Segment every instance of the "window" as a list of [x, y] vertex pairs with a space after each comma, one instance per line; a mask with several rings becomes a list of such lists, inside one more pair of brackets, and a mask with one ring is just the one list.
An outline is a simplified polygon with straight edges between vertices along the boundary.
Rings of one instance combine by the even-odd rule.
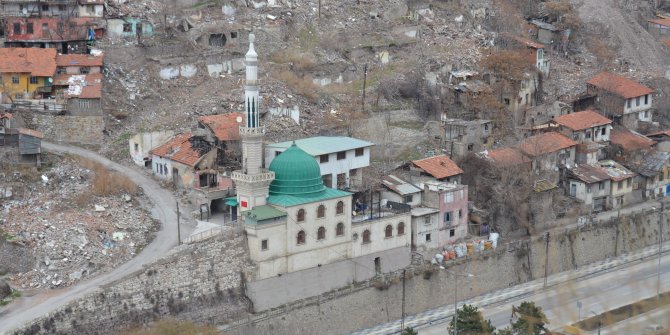
[[636, 106], [640, 106], [640, 97], [637, 97], [636, 100]]
[[344, 224], [341, 222], [337, 224], [336, 229], [336, 236], [343, 236], [344, 234]]
[[391, 225], [387, 225], [385, 229], [385, 237], [388, 238], [392, 237], [392, 227]]
[[455, 235], [455, 229], [450, 229], [449, 234], [450, 237], [454, 237]]
[[56, 74], [64, 74], [66, 73], [66, 69], [63, 67], [58, 67], [56, 71]]
[[458, 211], [458, 219], [462, 218], [463, 216], [462, 215], [462, 211], [460, 208]]
[[12, 84], [19, 84], [20, 81], [18, 76], [12, 76]]
[[42, 11], [49, 11], [49, 5], [47, 4], [43, 4], [42, 7]]
[[400, 222], [397, 227], [397, 235], [404, 235], [405, 233], [405, 226], [403, 222]]
[[474, 144], [468, 144], [467, 147], [467, 151], [473, 151], [474, 147]]
[[49, 28], [49, 27], [48, 23], [42, 23], [42, 29], [43, 31], [47, 31]]
[[132, 32], [132, 24], [130, 23], [124, 23], [123, 26], [123, 32]]
[[444, 215], [444, 222], [451, 222], [451, 216], [452, 212], [445, 212]]
[[623, 181], [619, 181], [617, 184], [617, 190], [618, 190], [622, 189], [623, 185]]
[[327, 154], [323, 154], [325, 155], [321, 155], [319, 156], [320, 162], [321, 163], [327, 163], [329, 160], [329, 155]]
[[139, 145], [138, 143], [134, 143], [134, 151], [138, 151], [139, 149]]
[[[136, 26], [135, 30], [136, 34], [140, 35], [143, 31], [143, 27], [142, 23], [137, 23]], [[224, 37], [225, 39], [225, 35], [223, 35]]]
[[34, 33], [33, 28], [33, 24], [34, 23], [30, 22], [26, 24], [26, 33], [28, 34], [32, 34]]
[[429, 216], [425, 216], [424, 219], [424, 223], [426, 224], [430, 224], [431, 222], [431, 217]]
[[525, 104], [529, 104], [529, 94], [526, 94], [525, 97]]
[[510, 103], [510, 99], [506, 98], [504, 100], [505, 105], [508, 105], [509, 107]]
[[57, 25], [57, 31], [58, 33], [62, 33], [64, 30], [64, 23], [62, 22], [58, 22]]
[[407, 195], [403, 197], [403, 200], [405, 204], [411, 203], [413, 200], [413, 195]]
[[632, 106], [632, 99], [628, 99], [627, 102], [627, 108], [631, 108]]
[[487, 131], [489, 130], [489, 125], [488, 124], [484, 124], [484, 130]]
[[363, 234], [362, 235], [362, 244], [369, 243], [371, 242], [370, 234], [371, 235], [369, 230], [364, 230]]
[[38, 84], [38, 77], [34, 76], [30, 76], [30, 79], [29, 77], [30, 84]]
[[20, 23], [17, 22], [13, 24], [13, 28], [14, 34], [21, 34], [21, 28]]
[[447, 192], [449, 193], [445, 193], [445, 203], [450, 203], [454, 201], [453, 192]]
[[261, 250], [267, 250], [268, 248], [268, 241], [269, 240], [265, 239], [261, 241]]
[[646, 106], [649, 102], [648, 103], [649, 94], [648, 94], [644, 96], [644, 103]]
[[601, 128], [601, 135], [604, 136], [606, 135], [606, 127], [602, 127], [604, 128]]
[[586, 189], [587, 193], [591, 193], [591, 186], [589, 185], [588, 184]]
[[431, 234], [426, 234], [426, 236], [425, 234], [426, 242], [430, 242], [431, 240]]
[[64, 5], [58, 5], [58, 10], [62, 12], [65, 11], [66, 11], [66, 6]]
[[279, 156], [282, 152], [280, 151], [275, 151], [275, 157]]
[[94, 12], [94, 6], [86, 6], [86, 12], [89, 14], [93, 14]]
[[82, 109], [89, 109], [90, 107], [90, 100], [86, 99], [80, 99], [78, 100], [79, 104], [79, 108]]
[[297, 237], [297, 244], [300, 245], [305, 243], [306, 235], [305, 237], [305, 232], [302, 230], [298, 232]]
[[90, 67], [80, 67], [79, 71], [81, 75], [82, 74], [89, 74], [90, 72]]
[[297, 221], [300, 222], [305, 221], [305, 210], [303, 209], [299, 209], [297, 213]]
[[599, 182], [598, 187], [599, 185], [599, 190], [604, 190], [605, 188], [605, 182]]
[[337, 152], [337, 160], [341, 160], [346, 159], [346, 151], [339, 151], [341, 152]]
[[587, 130], [586, 133], [586, 137], [587, 139], [591, 139], [591, 131]]
[[324, 205], [320, 205], [317, 210], [317, 218], [323, 218], [325, 215], [325, 207]]
[[343, 214], [344, 212], [344, 203], [341, 201], [339, 201], [336, 206], [336, 214]]
[[355, 155], [356, 157], [363, 156], [364, 154], [364, 148], [358, 148], [356, 149], [355, 150]]
[[630, 179], [629, 177], [626, 181], [626, 187], [631, 187], [632, 181], [631, 177]]
[[317, 240], [324, 240], [326, 232], [324, 227], [319, 227], [317, 231]]
[[230, 32], [231, 39], [233, 39], [237, 38], [237, 32]]

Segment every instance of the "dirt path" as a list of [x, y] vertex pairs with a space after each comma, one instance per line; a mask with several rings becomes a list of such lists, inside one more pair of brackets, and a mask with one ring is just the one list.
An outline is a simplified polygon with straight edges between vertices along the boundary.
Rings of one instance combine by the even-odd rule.
[[31, 296], [27, 296], [15, 301], [0, 312], [0, 334], [4, 334], [13, 329], [19, 327], [33, 319], [50, 312], [85, 294], [93, 291], [102, 285], [118, 280], [128, 274], [141, 269], [146, 264], [163, 255], [177, 244], [177, 218], [175, 206], [175, 199], [172, 193], [160, 187], [157, 182], [132, 168], [127, 167], [111, 161], [93, 152], [77, 147], [59, 145], [46, 142], [42, 142], [42, 148], [47, 151], [73, 154], [85, 157], [98, 162], [108, 168], [123, 173], [144, 190], [144, 192], [153, 202], [152, 216], [161, 222], [161, 227], [152, 242], [148, 245], [134, 258], [110, 272], [66, 289], [48, 291]]

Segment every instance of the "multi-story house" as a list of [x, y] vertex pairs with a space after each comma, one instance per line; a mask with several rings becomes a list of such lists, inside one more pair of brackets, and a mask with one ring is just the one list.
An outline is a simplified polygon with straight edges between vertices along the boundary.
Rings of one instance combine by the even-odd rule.
[[556, 117], [552, 122], [559, 127], [558, 131], [577, 142], [582, 143], [586, 141], [601, 142], [609, 142], [609, 138], [612, 121], [594, 110], [586, 110]]
[[407, 181], [395, 175], [387, 175], [382, 178], [382, 184], [384, 188], [381, 194], [382, 198], [393, 202], [405, 204], [414, 207], [421, 205], [422, 201], [422, 189]]
[[471, 152], [479, 152], [487, 148], [491, 145], [491, 137], [493, 126], [492, 120], [472, 120], [450, 119], [443, 119], [442, 123], [445, 130], [445, 148], [451, 153], [452, 157], [461, 157], [466, 155]]
[[48, 1], [32, 0], [0, 0], [0, 15], [11, 17], [57, 17], [78, 16], [79, 12], [76, 0], [52, 0]]
[[587, 94], [596, 95], [596, 103], [599, 108], [607, 117], [624, 126], [631, 129], [637, 129], [639, 122], [651, 122], [653, 117], [652, 100], [652, 96], [653, 90], [635, 81], [619, 75], [607, 72], [602, 72], [587, 81]]
[[6, 19], [6, 36], [5, 47], [49, 48], [54, 48], [58, 50], [58, 53], [65, 54], [75, 53], [84, 54], [89, 52], [88, 42], [94, 40], [96, 36], [96, 24], [92, 18], [66, 17], [31, 17], [27, 18], [21, 17], [10, 17]]
[[607, 209], [614, 209], [629, 205], [637, 201], [633, 195], [633, 184], [636, 174], [626, 168], [622, 165], [612, 160], [604, 160], [595, 164], [595, 166], [599, 167], [607, 173], [610, 177], [610, 188], [609, 201], [607, 205]]
[[370, 142], [349, 137], [335, 137], [319, 136], [278, 143], [269, 144], [265, 146], [265, 166], [270, 166], [274, 158], [290, 147], [294, 143], [303, 150], [314, 157], [318, 164], [325, 184], [329, 187], [343, 189], [354, 189], [360, 187], [363, 182], [362, 169], [369, 166], [370, 162], [370, 149], [374, 144]]
[[569, 170], [570, 173], [568, 178], [569, 192], [570, 196], [581, 201], [592, 211], [602, 211], [608, 209], [609, 198], [611, 191], [610, 175], [600, 167], [585, 164], [579, 165]]
[[32, 99], [50, 96], [53, 77], [56, 70], [56, 49], [20, 48], [0, 48], [0, 94], [1, 100]]
[[649, 199], [666, 196], [670, 195], [670, 152], [652, 151], [644, 154], [637, 155], [622, 163], [627, 167], [638, 174], [634, 182], [633, 188], [641, 191], [641, 195], [642, 199]]
[[460, 183], [463, 171], [455, 162], [445, 155], [440, 155], [412, 161], [410, 165], [410, 173], [417, 175], [419, 180], [435, 180], [450, 183]]
[[577, 143], [564, 135], [556, 132], [548, 132], [526, 138], [518, 147], [523, 153], [531, 159], [532, 171], [538, 175], [544, 175], [546, 179], [554, 183], [558, 182], [560, 177], [559, 170], [562, 167], [570, 167], [574, 165], [576, 154], [576, 147]]
[[499, 33], [499, 45], [504, 48], [513, 48], [521, 51], [530, 63], [534, 65], [538, 70], [546, 76], [548, 76], [550, 71], [550, 61], [546, 59], [545, 46], [542, 44], [529, 39], [513, 35], [507, 32]]
[[413, 238], [413, 245], [431, 244], [429, 242], [436, 240], [438, 246], [443, 246], [446, 244], [453, 243], [467, 235], [468, 227], [468, 186], [466, 185], [448, 183], [436, 181], [427, 181], [419, 185], [423, 187], [423, 205], [427, 207], [437, 209], [438, 213], [437, 231], [435, 233], [431, 232], [425, 232], [423, 236], [418, 235]]

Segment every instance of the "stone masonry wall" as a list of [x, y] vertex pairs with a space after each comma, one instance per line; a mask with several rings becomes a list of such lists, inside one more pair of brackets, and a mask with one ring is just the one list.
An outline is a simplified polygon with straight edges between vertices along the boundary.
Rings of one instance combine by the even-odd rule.
[[219, 323], [234, 319], [245, 317], [249, 307], [248, 302], [242, 291], [242, 272], [250, 270], [244, 237], [230, 232], [226, 232], [202, 243], [180, 246], [177, 251], [147, 266], [142, 270], [109, 284], [82, 298], [76, 300], [44, 317], [40, 318], [13, 334], [109, 334], [111, 329], [120, 331], [127, 326], [149, 322], [157, 318], [172, 317], [205, 323]]
[[104, 128], [104, 116], [81, 116], [59, 115], [47, 115], [34, 113], [32, 119], [27, 121], [33, 124], [36, 129], [44, 133], [45, 139], [52, 142], [73, 144], [85, 147], [98, 147], [102, 142], [104, 138], [103, 132]]
[[[402, 286], [400, 277], [386, 279], [386, 284], [372, 282], [366, 287], [353, 285], [347, 290], [354, 294], [327, 293], [314, 299], [307, 299], [253, 316], [250, 322], [245, 320], [233, 324], [224, 335], [255, 334], [343, 334], [401, 318]], [[608, 222], [572, 230], [554, 231], [549, 240], [549, 274], [565, 271], [657, 243], [658, 235], [658, 212], [648, 211]], [[542, 237], [535, 237], [525, 241], [501, 244], [496, 250], [453, 261], [448, 268], [458, 273], [474, 273], [476, 278], [459, 278], [459, 300], [465, 299], [543, 277], [546, 245]], [[416, 269], [410, 271], [412, 278], [406, 279], [406, 313], [410, 316], [454, 301], [454, 277], [445, 271], [428, 271]], [[670, 237], [670, 227], [666, 216], [664, 230], [664, 240]]]

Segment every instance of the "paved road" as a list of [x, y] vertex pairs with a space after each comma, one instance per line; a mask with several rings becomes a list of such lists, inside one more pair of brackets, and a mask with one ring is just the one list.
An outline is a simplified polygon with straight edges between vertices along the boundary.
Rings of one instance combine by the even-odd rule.
[[65, 289], [47, 291], [30, 297], [24, 297], [15, 301], [0, 311], [0, 334], [3, 334], [26, 323], [31, 320], [52, 311], [85, 294], [93, 291], [100, 286], [113, 281], [142, 268], [142, 266], [163, 255], [177, 244], [177, 218], [175, 205], [176, 201], [172, 193], [164, 189], [154, 180], [134, 169], [111, 161], [93, 152], [77, 147], [59, 145], [46, 142], [42, 142], [42, 148], [47, 151], [73, 154], [85, 157], [98, 162], [108, 168], [124, 174], [143, 189], [148, 198], [153, 202], [152, 216], [159, 220], [162, 224], [153, 241], [142, 250], [137, 256], [115, 269], [107, 273]]
[[[548, 278], [548, 289], [544, 290], [542, 279], [489, 293], [463, 302], [459, 302], [459, 306], [465, 303], [474, 305], [482, 309], [485, 318], [490, 319], [494, 326], [501, 328], [508, 326], [511, 312], [511, 305], [518, 305], [523, 301], [534, 301], [543, 308], [550, 322], [549, 329], [556, 330], [584, 318], [592, 312], [600, 313], [636, 301], [656, 295], [657, 246], [651, 246], [644, 249], [577, 269], [553, 275]], [[420, 335], [429, 335], [446, 334], [446, 327], [453, 314], [453, 304], [452, 303], [406, 318], [406, 325], [418, 329]], [[662, 280], [661, 291], [670, 290], [670, 245], [665, 245], [661, 266]], [[354, 333], [355, 334], [398, 334], [400, 319]], [[577, 304], [578, 299], [582, 303], [581, 316]]]

